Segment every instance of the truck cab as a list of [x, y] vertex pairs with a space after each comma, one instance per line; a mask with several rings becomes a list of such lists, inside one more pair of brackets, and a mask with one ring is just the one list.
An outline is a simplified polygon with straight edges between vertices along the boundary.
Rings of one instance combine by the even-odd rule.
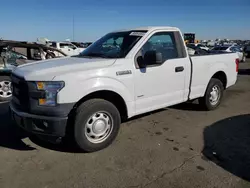
[[13, 98], [10, 104], [13, 118], [19, 126], [34, 134], [62, 138], [69, 134], [67, 130], [71, 130], [72, 136], [80, 150], [91, 152], [102, 149], [110, 145], [117, 135], [122, 121], [131, 117], [158, 109], [195, 99], [199, 99], [200, 104], [207, 110], [215, 110], [220, 104], [224, 90], [234, 84], [237, 80], [238, 62], [236, 53], [220, 54], [212, 54], [201, 56], [189, 56], [180, 30], [174, 27], [145, 27], [134, 29], [115, 31], [105, 35], [77, 56], [42, 61], [18, 67], [12, 75], [13, 89]]

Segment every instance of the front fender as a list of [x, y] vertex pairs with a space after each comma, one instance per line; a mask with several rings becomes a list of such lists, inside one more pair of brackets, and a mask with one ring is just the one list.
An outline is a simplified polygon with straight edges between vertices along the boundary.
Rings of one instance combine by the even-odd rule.
[[134, 91], [133, 86], [127, 86], [118, 80], [106, 77], [102, 77], [100, 78], [93, 78], [86, 80], [77, 82], [77, 81], [72, 82], [68, 83], [66, 82], [64, 87], [58, 94], [57, 102], [60, 103], [73, 103], [77, 102], [82, 98], [87, 95], [97, 91], [107, 90], [112, 91], [120, 95], [124, 100], [127, 103], [134, 101], [133, 94]]

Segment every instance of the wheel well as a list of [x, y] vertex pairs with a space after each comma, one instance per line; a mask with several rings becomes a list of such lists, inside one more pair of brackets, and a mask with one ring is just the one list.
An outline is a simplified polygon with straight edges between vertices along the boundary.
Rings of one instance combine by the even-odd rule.
[[222, 71], [220, 71], [216, 73], [211, 77], [214, 78], [215, 78], [221, 81], [223, 85], [224, 88], [226, 88], [227, 84], [227, 79], [226, 74]]
[[11, 73], [7, 72], [0, 72], [0, 76], [11, 76]]
[[100, 98], [108, 101], [114, 104], [118, 110], [121, 116], [122, 121], [126, 120], [128, 116], [127, 111], [127, 107], [125, 102], [123, 98], [118, 94], [112, 91], [104, 90], [102, 91], [97, 91], [87, 95], [87, 96], [84, 97], [76, 103], [75, 108], [77, 107], [84, 102], [90, 99], [96, 98]]

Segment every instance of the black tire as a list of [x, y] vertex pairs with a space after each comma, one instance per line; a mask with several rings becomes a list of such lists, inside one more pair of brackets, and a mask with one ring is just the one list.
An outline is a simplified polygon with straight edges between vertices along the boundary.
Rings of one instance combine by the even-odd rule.
[[[213, 110], [217, 108], [220, 104], [223, 97], [224, 88], [222, 82], [220, 80], [213, 78], [212, 78], [209, 83], [206, 90], [204, 97], [203, 97], [199, 99], [199, 103], [202, 107], [203, 108], [210, 111], [211, 110]], [[217, 102], [214, 104], [210, 101], [211, 93], [214, 87], [218, 87], [219, 88], [219, 92], [220, 96]]]
[[[1, 94], [3, 93], [0, 93], [0, 102], [3, 102], [10, 101], [12, 97], [12, 93], [9, 97], [2, 97]], [[11, 82], [11, 80], [10, 76], [0, 76], [0, 82], [5, 82], [3, 81]]]
[[[87, 152], [92, 152], [100, 150], [105, 148], [111, 144], [113, 142], [117, 135], [120, 127], [121, 119], [120, 114], [118, 110], [111, 102], [101, 99], [90, 99], [82, 104], [77, 108], [76, 113], [74, 127], [74, 138], [77, 145], [82, 151]], [[88, 130], [87, 125], [86, 127], [88, 121], [94, 116], [100, 112], [101, 114], [102, 112], [107, 113], [109, 118], [110, 118], [112, 126], [111, 127], [113, 128], [109, 131], [109, 134], [103, 142], [98, 143], [94, 143], [89, 140], [90, 138], [85, 134], [89, 134], [85, 131]]]

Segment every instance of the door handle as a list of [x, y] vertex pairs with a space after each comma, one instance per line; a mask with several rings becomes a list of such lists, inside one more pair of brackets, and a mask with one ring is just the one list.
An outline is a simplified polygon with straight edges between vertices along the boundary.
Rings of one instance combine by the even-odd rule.
[[181, 67], [176, 67], [175, 70], [175, 72], [181, 72], [185, 69], [184, 68], [183, 66], [179, 66]]

